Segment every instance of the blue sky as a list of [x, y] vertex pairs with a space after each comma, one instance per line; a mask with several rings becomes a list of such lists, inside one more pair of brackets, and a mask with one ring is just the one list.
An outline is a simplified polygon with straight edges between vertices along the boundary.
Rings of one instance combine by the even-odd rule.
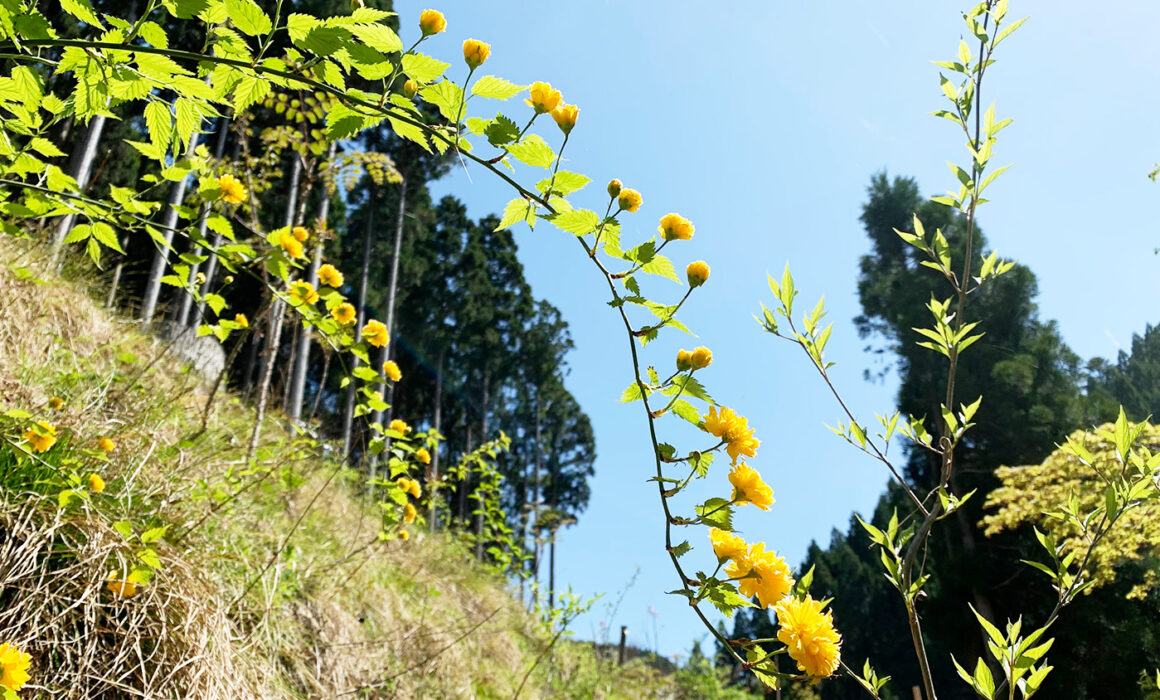
[[[878, 3], [523, 2], [446, 2], [447, 33], [429, 40], [425, 50], [460, 67], [458, 46], [468, 36], [492, 43], [492, 56], [481, 71], [524, 84], [548, 80], [581, 109], [564, 167], [594, 178], [572, 201], [593, 210], [604, 205], [603, 183], [615, 176], [644, 195], [641, 211], [625, 219], [625, 239], [650, 237], [660, 216], [676, 210], [698, 227], [694, 240], [670, 250], [679, 268], [698, 258], [712, 265], [712, 277], [680, 315], [698, 339], [672, 331], [645, 350], [645, 362], [668, 368], [677, 348], [708, 345], [716, 359], [703, 378], [717, 400], [747, 416], [763, 443], [754, 464], [773, 487], [778, 501], [768, 513], [745, 508], [737, 521], [747, 539], [764, 541], [796, 565], [813, 539], [826, 543], [833, 528], [846, 529], [852, 512], [871, 509], [887, 478], [883, 470], [848, 447], [826, 429], [842, 417], [802, 355], [761, 330], [751, 317], [771, 297], [764, 276], [791, 264], [804, 305], [824, 294], [835, 328], [830, 344], [836, 382], [864, 424], [893, 411], [894, 379], [875, 385], [862, 380], [863, 370], [877, 368], [855, 331], [857, 259], [869, 249], [857, 220], [870, 176], [878, 171], [915, 176], [925, 194], [940, 194], [956, 183], [945, 162], [967, 162], [961, 131], [928, 113], [943, 107], [934, 60], [952, 59], [962, 33], [961, 4], [912, 0]], [[1015, 165], [990, 188], [979, 221], [1001, 256], [1027, 264], [1039, 276], [1041, 317], [1057, 320], [1066, 341], [1081, 357], [1111, 357], [1158, 315], [1157, 203], [1160, 187], [1146, 176], [1160, 156], [1157, 128], [1160, 4], [1136, 1], [1105, 11], [1082, 2], [1015, 2], [1010, 15], [1032, 18], [1001, 47], [984, 87], [984, 98], [1015, 123], [1000, 135], [994, 165]], [[632, 374], [625, 341], [597, 274], [570, 236], [546, 224], [515, 232], [532, 290], [564, 311], [575, 341], [567, 384], [594, 421], [598, 455], [589, 509], [558, 544], [558, 581], [582, 595], [606, 594], [574, 628], [581, 639], [600, 635], [600, 623], [629, 626], [630, 643], [681, 654], [706, 633], [682, 599], [663, 593], [680, 585], [663, 549], [663, 521], [652, 474], [651, 452], [640, 406], [616, 403]], [[513, 195], [486, 171], [458, 169], [432, 187], [433, 195], [455, 194], [476, 218], [500, 210]], [[683, 533], [697, 548], [682, 561], [693, 568], [714, 566], [703, 527]], [[684, 504], [727, 493], [726, 469], [720, 463]], [[415, 37], [418, 13], [430, 3], [396, 2], [406, 43]], [[664, 282], [646, 289], [654, 299], [677, 299], [683, 288]], [[640, 569], [613, 620], [606, 608]], [[499, 103], [472, 104], [470, 115], [492, 117]], [[689, 434], [662, 422], [679, 448]], [[526, 118], [526, 108], [512, 103], [501, 108]], [[540, 133], [558, 144], [554, 124]]]

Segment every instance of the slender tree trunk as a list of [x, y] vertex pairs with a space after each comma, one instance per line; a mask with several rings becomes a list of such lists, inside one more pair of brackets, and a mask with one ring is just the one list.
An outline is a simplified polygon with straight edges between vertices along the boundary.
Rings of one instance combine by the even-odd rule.
[[[215, 232], [212, 244], [214, 249], [209, 255], [206, 265], [206, 286], [212, 285], [216, 274], [219, 260], [216, 251], [223, 243], [224, 235]], [[191, 321], [191, 326], [199, 324], [200, 320], [205, 314], [206, 303], [204, 297], [198, 304], [197, 314]], [[232, 159], [236, 161], [241, 149], [242, 139], [238, 137], [235, 141], [232, 151]], [[230, 117], [224, 117], [227, 121], [223, 126], [223, 131], [227, 132], [230, 125]]]
[[[218, 131], [215, 146], [214, 158], [220, 162], [223, 155], [230, 119], [227, 115], [219, 118]], [[193, 299], [192, 295], [182, 292], [180, 310], [176, 321], [178, 329], [184, 329], [189, 325]], [[199, 231], [201, 240], [206, 237], [210, 208], [209, 204], [203, 204], [199, 218]], [[210, 288], [213, 274], [216, 270], [216, 255], [212, 253], [207, 261], [206, 281], [202, 291], [202, 295]], [[191, 266], [189, 273], [189, 285], [195, 284], [197, 276], [200, 271], [201, 263], [196, 263]], [[215, 234], [215, 238], [213, 243], [214, 249], [221, 245], [221, 234]], [[194, 249], [193, 254], [198, 257], [203, 253], [200, 245]], [[204, 302], [200, 302], [199, 307], [198, 319], [199, 323], [204, 307]]]
[[556, 544], [555, 539], [557, 530], [553, 530], [551, 534], [551, 539], [549, 543], [549, 579], [548, 606], [549, 610], [554, 609], [555, 575], [555, 554]]
[[[81, 151], [74, 152], [75, 167], [71, 170], [79, 188], [82, 193], [87, 189], [102, 133], [106, 122], [106, 116], [97, 114], [90, 122]], [[61, 255], [65, 239], [72, 228], [77, 215], [68, 213], [60, 222], [54, 238], [53, 245], [54, 264], [59, 268], [62, 259]]]
[[[386, 327], [388, 336], [392, 341], [381, 349], [381, 363], [385, 364], [390, 358], [394, 337], [393, 330], [395, 317], [396, 295], [398, 279], [399, 261], [404, 230], [404, 223], [407, 189], [407, 181], [404, 177], [400, 182], [399, 193], [399, 199], [390, 278], [389, 283], [386, 316]], [[388, 422], [393, 415], [394, 391], [393, 382], [389, 387], [381, 385], [388, 405], [386, 418]], [[374, 415], [374, 422], [383, 423], [383, 411], [376, 411]]]
[[[124, 256], [121, 256], [115, 266], [106, 301], [106, 308], [112, 309], [115, 305], [117, 293], [124, 265]], [[129, 237], [127, 234], [120, 237], [121, 248], [125, 249], [128, 244]]]
[[[363, 250], [363, 256], [356, 310], [357, 314], [355, 337], [356, 342], [361, 339], [361, 330], [365, 322], [365, 309], [369, 271], [374, 212], [374, 196], [373, 189], [366, 205], [367, 215], [364, 229]], [[343, 450], [344, 460], [349, 460], [353, 445], [353, 424], [356, 401], [356, 381], [352, 375], [347, 387], [345, 408], [343, 418]], [[354, 357], [352, 363], [352, 371], [360, 365], [359, 357]]]
[[294, 332], [294, 324], [292, 324], [289, 330], [290, 342], [289, 355], [287, 364], [291, 369], [290, 373], [282, 372], [282, 392], [281, 405], [284, 411], [289, 401], [293, 380], [293, 376], [292, 372], [297, 362], [299, 335]]
[[[458, 494], [458, 517], [461, 528], [467, 523], [466, 503], [468, 491], [472, 481], [472, 473], [469, 471], [459, 485]], [[472, 449], [472, 432], [471, 421], [466, 415], [466, 410], [464, 419], [465, 429], [465, 453], [470, 453]]]
[[332, 351], [328, 349], [324, 348], [324, 360], [321, 375], [312, 405], [309, 419], [313, 420], [318, 411], [325, 387], [332, 356]]
[[[154, 257], [142, 304], [141, 323], [146, 326], [151, 323], [155, 314], [161, 287], [161, 280], [166, 270], [178, 220], [177, 208], [184, 199], [189, 177], [184, 177], [173, 185], [168, 207], [163, 224], [164, 245], [158, 248]], [[194, 131], [187, 146], [186, 153], [191, 154], [195, 151], [200, 135], [198, 131]], [[209, 85], [210, 79], [208, 75], [204, 81]]]
[[[482, 389], [481, 416], [481, 443], [486, 442], [489, 435], [488, 426], [489, 375], [485, 369], [483, 377]], [[475, 520], [474, 527], [476, 535], [475, 555], [477, 562], [482, 562], [483, 558], [483, 543], [482, 539], [483, 527], [483, 522], [482, 503], [475, 516]]]
[[[312, 343], [310, 329], [303, 325], [298, 335], [298, 355], [293, 366], [290, 393], [286, 403], [289, 416], [293, 423], [300, 422], [304, 399], [306, 378], [308, 370]], [[321, 265], [323, 254], [323, 249], [321, 233], [326, 229], [330, 203], [330, 195], [324, 190], [315, 228], [316, 232], [314, 254], [309, 272], [309, 283], [318, 286], [318, 271]], [[333, 161], [336, 151], [336, 143], [332, 142], [328, 150], [327, 163]]]
[[265, 320], [259, 317], [252, 322], [255, 326], [251, 334], [249, 351], [247, 357], [247, 362], [244, 374], [242, 395], [244, 401], [248, 401], [253, 391], [256, 375], [256, 367], [258, 366], [259, 348], [265, 333], [261, 332], [259, 327]]
[[[443, 372], [445, 356], [445, 349], [441, 348], [438, 356], [436, 370], [436, 384], [434, 402], [433, 428], [436, 432], [441, 434], [442, 400], [443, 386]], [[439, 463], [441, 449], [437, 445], [432, 456], [432, 460], [427, 477], [428, 494], [435, 493], [440, 476]], [[429, 527], [431, 532], [437, 531], [438, 514], [435, 499], [431, 499], [431, 507], [429, 515]]]
[[[276, 296], [271, 305], [269, 321], [269, 331], [260, 382], [258, 388], [256, 415], [247, 454], [247, 462], [253, 462], [261, 432], [261, 427], [268, 401], [270, 382], [278, 354], [285, 310], [285, 303]], [[294, 153], [290, 182], [289, 199], [286, 209], [285, 226], [288, 228], [293, 226], [296, 209], [299, 181], [302, 169], [301, 155]]]

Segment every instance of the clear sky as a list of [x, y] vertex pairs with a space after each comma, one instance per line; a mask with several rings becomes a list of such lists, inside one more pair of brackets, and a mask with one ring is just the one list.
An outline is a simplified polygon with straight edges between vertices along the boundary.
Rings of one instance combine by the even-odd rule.
[[[772, 299], [764, 278], [790, 263], [805, 305], [825, 295], [835, 329], [830, 343], [835, 379], [864, 424], [893, 411], [894, 379], [871, 385], [862, 371], [880, 368], [855, 333], [857, 260], [869, 247], [857, 220], [870, 176], [877, 171], [913, 176], [930, 196], [957, 185], [945, 162], [967, 163], [961, 132], [929, 112], [943, 107], [934, 60], [952, 59], [963, 31], [962, 3], [903, 0], [892, 2], [568, 2], [475, 0], [438, 5], [448, 19], [447, 33], [428, 41], [427, 52], [455, 63], [452, 75], [462, 81], [459, 44], [468, 36], [492, 43], [492, 56], [482, 71], [521, 83], [548, 80], [581, 109], [564, 165], [595, 180], [572, 201], [593, 210], [604, 205], [603, 183], [615, 176], [644, 195], [641, 211], [626, 218], [625, 239], [649, 237], [663, 214], [676, 210], [696, 223], [695, 239], [670, 250], [679, 269], [695, 258], [709, 261], [713, 275], [681, 313], [696, 340], [672, 330], [645, 351], [645, 362], [669, 368], [676, 348], [708, 345], [716, 360], [703, 376], [715, 399], [747, 416], [763, 443], [754, 464], [773, 487], [778, 501], [768, 513], [745, 508], [737, 521], [749, 541], [764, 540], [796, 566], [812, 539], [828, 543], [832, 528], [846, 529], [852, 512], [872, 509], [887, 474], [827, 431], [842, 416], [801, 353], [763, 332], [751, 316]], [[1132, 1], [1103, 9], [1082, 1], [1011, 1], [1011, 16], [1032, 18], [1001, 47], [984, 87], [984, 98], [1015, 123], [1001, 134], [993, 164], [1016, 166], [991, 186], [979, 220], [999, 255], [1025, 263], [1039, 276], [1041, 317], [1057, 320], [1067, 343], [1082, 357], [1111, 357], [1158, 317], [1157, 201], [1160, 188], [1146, 177], [1159, 157], [1160, 67], [1160, 3]], [[663, 593], [680, 585], [663, 549], [663, 524], [641, 406], [616, 403], [632, 374], [620, 320], [604, 303], [608, 292], [572, 237], [543, 222], [533, 231], [516, 228], [521, 259], [534, 293], [561, 308], [576, 340], [567, 384], [594, 422], [598, 455], [589, 508], [558, 543], [558, 581], [583, 595], [606, 594], [575, 627], [578, 638], [600, 637], [600, 622], [628, 626], [631, 644], [682, 654], [706, 632], [681, 598]], [[451, 193], [466, 202], [473, 217], [498, 212], [513, 195], [483, 169], [459, 169], [432, 187], [436, 197]], [[694, 569], [714, 565], [703, 527], [684, 533], [697, 548], [682, 561]], [[727, 469], [719, 462], [693, 496], [728, 495]], [[416, 36], [417, 15], [431, 3], [396, 2], [407, 44]], [[653, 299], [677, 299], [683, 288], [665, 282], [650, 288]], [[613, 619], [606, 608], [640, 568]], [[491, 117], [501, 104], [479, 101], [469, 115]], [[510, 103], [504, 112], [524, 120], [528, 108]], [[541, 133], [556, 144], [560, 135], [549, 120]], [[669, 435], [687, 450], [687, 432]]]

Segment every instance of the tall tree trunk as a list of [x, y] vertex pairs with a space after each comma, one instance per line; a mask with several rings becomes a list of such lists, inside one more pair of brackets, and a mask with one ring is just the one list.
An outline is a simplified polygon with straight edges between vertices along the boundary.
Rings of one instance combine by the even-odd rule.
[[[540, 386], [534, 388], [533, 405], [535, 414], [534, 433], [535, 444], [534, 448], [533, 471], [531, 482], [532, 491], [528, 519], [533, 540], [533, 550], [537, 548], [536, 541], [538, 536], [536, 528], [539, 506], [539, 488], [542, 454], [542, 412], [540, 402]], [[532, 565], [538, 569], [538, 559], [533, 557]]]
[[[470, 470], [460, 482], [457, 495], [458, 505], [458, 516], [460, 527], [463, 527], [467, 521], [466, 503], [468, 491], [472, 481], [472, 475]], [[465, 454], [470, 453], [472, 449], [472, 425], [470, 419], [465, 412], [464, 422], [465, 428]]]
[[[486, 442], [489, 435], [488, 429], [489, 373], [485, 370], [483, 375], [482, 390], [481, 413], [481, 443]], [[483, 527], [482, 501], [475, 515], [474, 527], [476, 535], [475, 557], [478, 562], [483, 562], [483, 543], [482, 539]]]
[[321, 375], [312, 405], [311, 411], [309, 416], [311, 420], [316, 416], [324, 391], [333, 352], [329, 349], [324, 347], [324, 360]]
[[[303, 326], [298, 335], [298, 354], [292, 370], [291, 387], [286, 409], [292, 422], [297, 423], [301, 418], [312, 341], [309, 328]], [[318, 271], [321, 265], [323, 250], [321, 234], [326, 228], [331, 198], [324, 188], [319, 214], [315, 226], [316, 233], [314, 254], [309, 272], [309, 283], [318, 286]], [[336, 143], [332, 141], [328, 151], [326, 166], [334, 159], [336, 151]]]
[[[369, 271], [374, 211], [374, 194], [372, 190], [366, 206], [367, 216], [364, 229], [363, 250], [363, 256], [356, 310], [357, 314], [355, 334], [356, 343], [361, 339], [361, 330], [365, 322], [365, 309]], [[356, 403], [356, 381], [352, 375], [347, 387], [346, 402], [343, 418], [343, 460], [349, 460], [353, 446], [353, 422]], [[354, 357], [352, 363], [352, 371], [360, 365], [359, 357]]]
[[[207, 287], [213, 283], [219, 263], [216, 249], [222, 245], [224, 236], [220, 233], [215, 232], [212, 243], [214, 250], [210, 252], [206, 265], [206, 281]], [[191, 321], [191, 325], [198, 325], [205, 314], [206, 303], [204, 297], [199, 302], [196, 316]], [[232, 151], [232, 160], [237, 160], [242, 144], [242, 139], [238, 137], [235, 141]], [[226, 121], [222, 130], [227, 133], [231, 121], [230, 117], [223, 117]]]
[[[98, 147], [106, 121], [106, 116], [98, 114], [90, 121], [83, 145], [80, 150], [74, 152], [75, 167], [71, 168], [79, 189], [82, 193], [87, 189]], [[64, 241], [76, 218], [76, 214], [67, 214], [59, 223], [53, 242], [53, 263], [59, 267], [62, 260], [62, 252]]]
[[[214, 158], [220, 162], [223, 155], [230, 119], [227, 115], [219, 119], [217, 136], [215, 146]], [[190, 323], [190, 313], [192, 309], [193, 296], [187, 293], [182, 293], [180, 309], [176, 323], [178, 329], [185, 329]], [[206, 237], [210, 207], [208, 203], [203, 205], [199, 217], [199, 231], [201, 240]], [[207, 261], [206, 280], [202, 293], [209, 289], [212, 282], [213, 273], [216, 272], [216, 256], [212, 251], [210, 257]], [[195, 263], [190, 268], [188, 281], [190, 285], [195, 284], [197, 276], [201, 269], [201, 263]], [[221, 245], [221, 234], [215, 234], [213, 245], [214, 249]], [[198, 325], [204, 308], [204, 303], [199, 303]], [[199, 256], [203, 253], [200, 245], [194, 249], [193, 254]]]
[[[407, 181], [404, 177], [399, 184], [399, 199], [390, 278], [389, 283], [386, 316], [386, 327], [388, 336], [392, 341], [381, 349], [381, 363], [385, 364], [390, 358], [394, 342], [393, 326], [395, 318], [396, 295], [398, 279], [399, 261], [404, 230], [404, 223], [407, 189]], [[393, 415], [394, 391], [393, 382], [389, 387], [381, 385], [388, 405], [386, 418], [388, 422]], [[381, 424], [383, 420], [383, 411], [376, 411], [374, 415], [374, 421]]]
[[553, 529], [551, 533], [551, 539], [549, 543], [549, 579], [548, 606], [549, 610], [554, 609], [555, 577], [555, 555], [556, 543], [555, 539], [557, 530]]
[[[247, 462], [253, 462], [261, 432], [261, 427], [268, 401], [270, 382], [280, 346], [280, 340], [285, 312], [285, 303], [275, 295], [271, 305], [269, 321], [269, 331], [260, 382], [258, 388], [256, 415], [247, 454]], [[286, 209], [285, 226], [288, 230], [294, 223], [298, 193], [298, 187], [302, 169], [302, 160], [301, 155], [294, 153], [290, 182], [289, 198]]]
[[[106, 301], [106, 308], [112, 309], [115, 304], [120, 281], [122, 275], [124, 264], [124, 256], [121, 256], [115, 266]], [[121, 248], [125, 249], [128, 244], [129, 238], [127, 234], [120, 237]]]
[[[144, 326], [151, 323], [155, 314], [163, 277], [168, 264], [169, 254], [175, 235], [178, 218], [177, 208], [184, 199], [189, 178], [185, 177], [173, 185], [166, 214], [162, 225], [165, 244], [158, 248], [154, 257], [142, 304], [141, 321]], [[195, 131], [190, 138], [187, 153], [192, 153], [198, 143], [199, 133]]]
[[[443, 384], [443, 373], [445, 357], [445, 349], [441, 348], [438, 356], [436, 370], [436, 386], [435, 391], [433, 425], [435, 432], [441, 433], [442, 402]], [[440, 452], [439, 445], [436, 445], [427, 477], [427, 489], [429, 494], [434, 493], [438, 483], [440, 474], [439, 467]], [[438, 514], [435, 499], [431, 499], [431, 506], [429, 516], [429, 527], [431, 532], [437, 531], [437, 524]]]

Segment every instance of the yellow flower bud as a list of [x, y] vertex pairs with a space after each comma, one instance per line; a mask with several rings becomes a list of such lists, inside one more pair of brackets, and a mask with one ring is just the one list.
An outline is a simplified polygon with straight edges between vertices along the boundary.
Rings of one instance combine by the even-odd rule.
[[486, 43], [473, 39], [466, 39], [463, 44], [463, 53], [465, 61], [471, 69], [477, 68], [485, 62], [489, 58], [490, 52], [490, 45]]
[[301, 242], [305, 242], [309, 237], [309, 231], [307, 228], [300, 226], [294, 226], [291, 232], [294, 238]]
[[198, 272], [195, 276], [195, 283], [200, 286], [206, 284], [206, 276], [204, 272]]
[[530, 89], [530, 98], [525, 100], [526, 104], [534, 108], [536, 114], [550, 113], [561, 104], [562, 100], [561, 92], [552, 88], [551, 84], [544, 82], [534, 82]]
[[408, 530], [399, 530], [399, 538], [404, 542], [408, 541], [410, 536]]
[[690, 263], [687, 267], [686, 272], [689, 285], [694, 288], [698, 287], [705, 283], [710, 275], [710, 266], [704, 261], [697, 261]]
[[62, 398], [53, 396], [55, 397], [50, 398], [48, 403], [51, 409], [55, 410], [59, 410], [63, 408], [65, 404], [64, 400]]
[[691, 355], [692, 369], [702, 369], [710, 365], [712, 361], [712, 352], [706, 347], [702, 346], [694, 349]]
[[95, 493], [100, 493], [104, 491], [105, 487], [105, 482], [100, 475], [94, 473], [89, 475], [88, 479], [89, 489]]
[[574, 105], [561, 104], [551, 112], [553, 118], [559, 127], [565, 134], [569, 134], [574, 127], [578, 117], [578, 107]]
[[426, 9], [421, 12], [419, 24], [422, 33], [424, 37], [443, 32], [446, 27], [446, 21], [442, 13], [433, 9]]
[[234, 280], [234, 276], [232, 275], [228, 275], [223, 279], [223, 283], [227, 285], [232, 284]]
[[115, 449], [115, 445], [114, 441], [107, 437], [103, 437], [98, 440], [98, 445], [100, 449], [107, 453], [111, 452]]
[[245, 314], [241, 313], [236, 313], [234, 321], [242, 328], [248, 328], [249, 326], [248, 319]]
[[676, 366], [679, 371], [687, 371], [693, 367], [692, 352], [682, 349], [678, 351], [676, 359]]
[[413, 98], [418, 92], [418, 84], [413, 80], [408, 80], [404, 83], [403, 90], [404, 95], [408, 98]]
[[388, 360], [383, 365], [383, 373], [393, 382], [399, 382], [402, 377], [401, 371], [396, 362], [392, 360]]
[[642, 198], [639, 192], [632, 189], [626, 188], [621, 190], [617, 196], [620, 209], [632, 213], [638, 210], [642, 202]]
[[662, 235], [666, 241], [671, 240], [688, 240], [692, 238], [695, 228], [691, 222], [678, 214], [670, 213], [661, 218], [658, 230]]
[[617, 179], [613, 179], [608, 183], [607, 190], [610, 197], [617, 197], [621, 191], [622, 187], [622, 183]]

